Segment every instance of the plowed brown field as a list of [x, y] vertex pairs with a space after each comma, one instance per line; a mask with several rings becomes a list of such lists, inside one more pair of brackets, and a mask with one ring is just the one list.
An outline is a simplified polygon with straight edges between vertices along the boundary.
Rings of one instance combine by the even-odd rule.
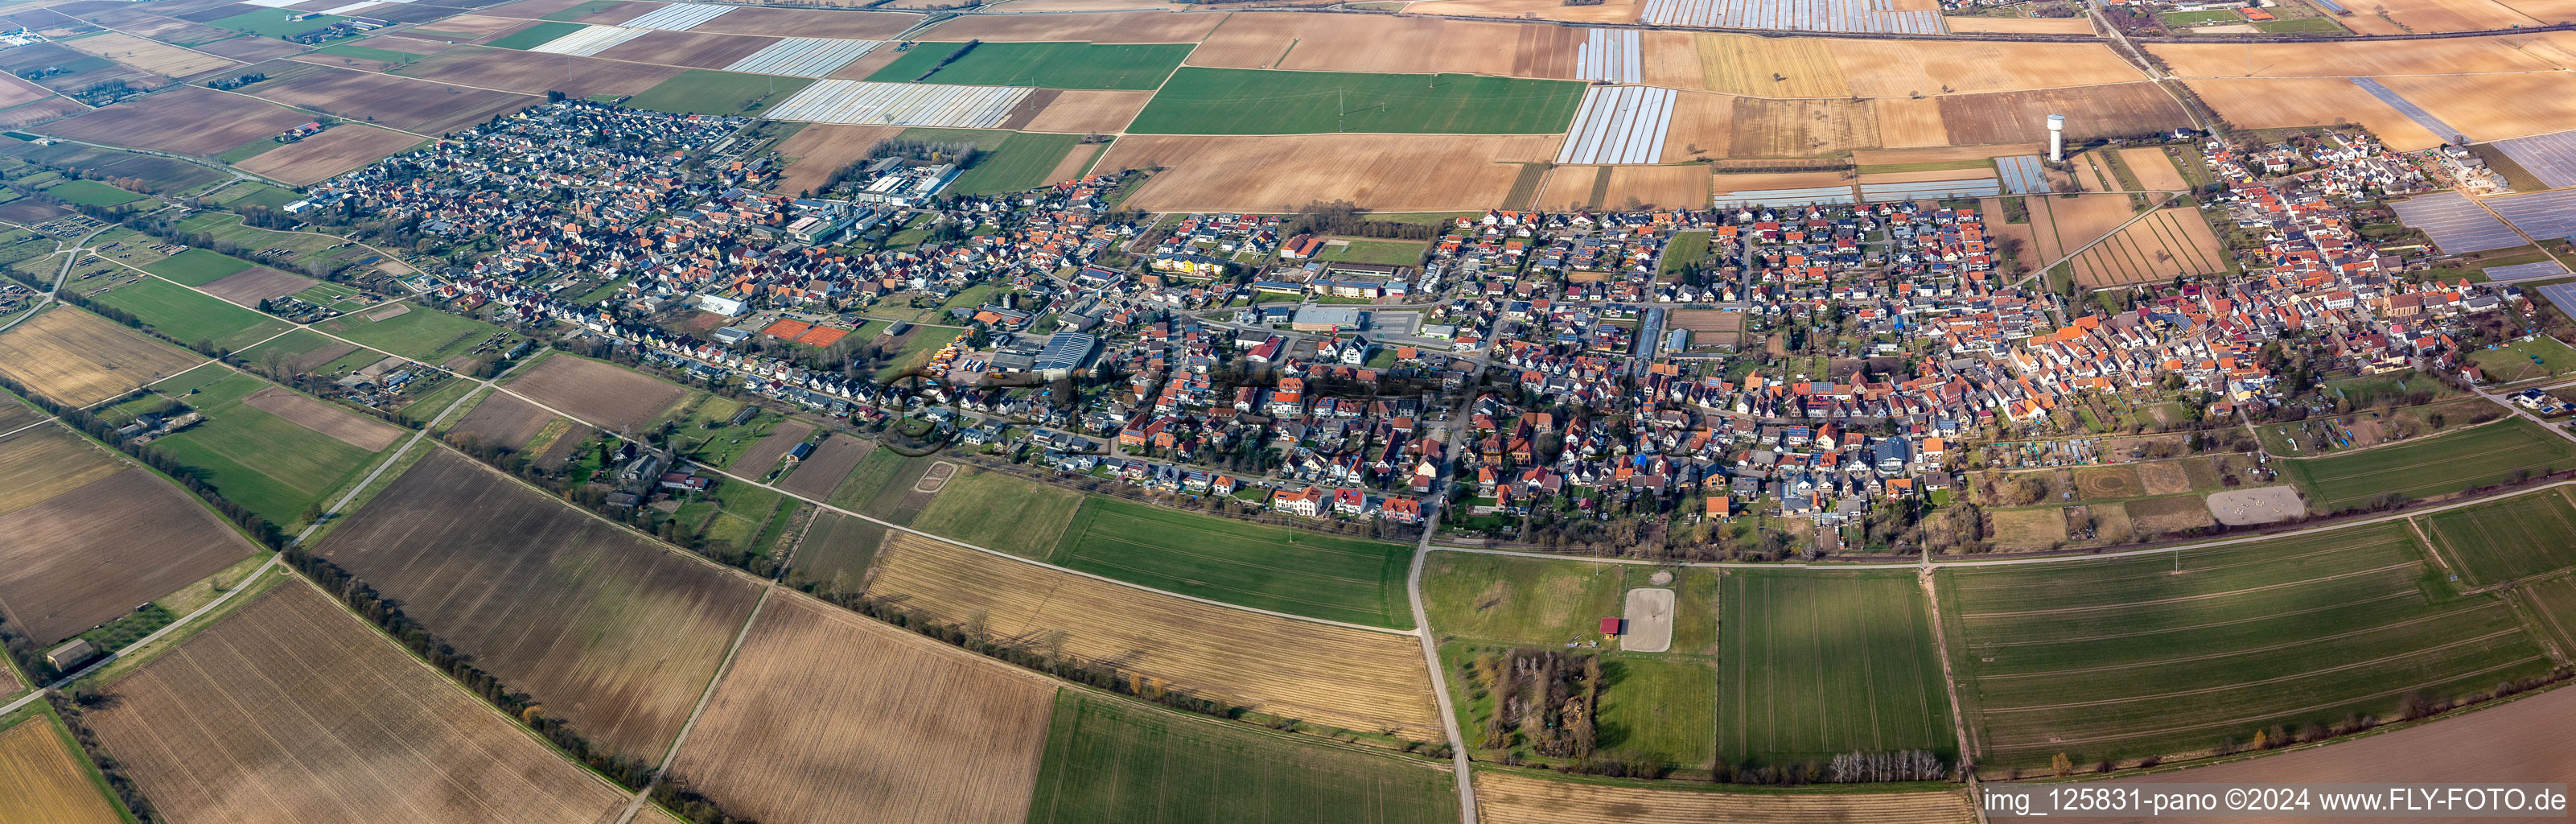
[[199, 287], [206, 293], [246, 307], [255, 307], [259, 301], [295, 294], [316, 285], [317, 281], [301, 276], [262, 266], [254, 266]]
[[2078, 141], [2101, 137], [2136, 136], [2192, 126], [2192, 121], [2173, 97], [2151, 82], [2112, 85], [1939, 97], [1941, 119], [1952, 145], [1969, 145], [2042, 141], [2046, 139], [2045, 117], [2050, 114], [2066, 114], [2066, 138]]
[[1880, 130], [1867, 101], [1847, 99], [1817, 99], [1779, 100], [1746, 97], [1735, 99], [1732, 120], [1735, 128], [1730, 157], [1804, 157], [1834, 154], [1881, 145]]
[[615, 431], [621, 429], [640, 431], [644, 424], [680, 400], [686, 390], [641, 373], [604, 363], [560, 354], [509, 380], [508, 388], [538, 403], [588, 423]]
[[1963, 791], [1944, 791], [1907, 793], [1827, 793], [1795, 794], [1649, 789], [1552, 780], [1496, 770], [1474, 773], [1481, 824], [1696, 824], [1721, 821], [1731, 824], [1809, 824], [1813, 822], [1837, 822], [1841, 824], [1967, 824], [1978, 819]]
[[1414, 2], [1404, 8], [1410, 13], [1519, 19], [1533, 18], [1577, 22], [1636, 23], [1643, 6], [1641, 0], [1609, 0], [1596, 5], [1566, 5], [1560, 0], [1430, 0], [1425, 2]]
[[1828, 47], [1855, 95], [1878, 97], [2017, 91], [2140, 82], [2147, 78], [2113, 51], [2106, 43], [2027, 43], [1944, 40], [1831, 40]]
[[25, 322], [0, 337], [0, 372], [59, 402], [86, 407], [197, 366], [206, 359], [166, 345], [91, 314], [60, 306]]
[[1110, 662], [1169, 687], [1266, 713], [1360, 731], [1389, 731], [1414, 740], [1435, 740], [1442, 736], [1417, 642], [1411, 636], [1344, 628], [1272, 616], [1158, 594], [994, 556], [909, 533], [889, 533], [877, 562], [868, 594], [955, 623], [980, 625], [993, 637], [1043, 646], [1086, 660]]
[[1154, 95], [1150, 91], [1098, 90], [1064, 90], [1059, 92], [1036, 115], [1020, 128], [1025, 131], [1080, 133], [1111, 133], [1122, 131]]
[[1434, 140], [1408, 135], [1188, 136], [1130, 135], [1118, 140], [1094, 171], [1167, 167], [1146, 181], [1129, 203], [1155, 211], [1293, 211], [1315, 200], [1345, 199], [1370, 210], [1429, 211], [1490, 208], [1501, 203], [1519, 176], [1519, 162], [1543, 162], [1553, 157], [1562, 135], [1444, 136]]
[[319, 433], [370, 452], [379, 452], [389, 447], [407, 431], [399, 427], [356, 415], [337, 407], [281, 387], [271, 386], [244, 399], [247, 404]]
[[194, 87], [182, 86], [45, 125], [44, 132], [74, 139], [193, 155], [212, 155], [311, 121], [311, 116], [249, 97]]
[[2094, 287], [2165, 281], [2182, 274], [2215, 274], [2227, 271], [2227, 259], [2208, 223], [2192, 208], [2167, 208], [2120, 231], [2102, 244], [2078, 256], [2074, 262], [2077, 282]]
[[681, 31], [651, 31], [598, 53], [596, 57], [694, 68], [721, 69], [780, 40], [775, 37]]
[[16, 630], [44, 645], [62, 640], [219, 571], [249, 555], [255, 547], [201, 505], [149, 470], [130, 468], [0, 518], [0, 570], [0, 607]]
[[173, 77], [184, 77], [240, 65], [236, 61], [118, 32], [109, 32], [60, 42], [71, 48], [157, 74]]
[[116, 702], [87, 716], [102, 740], [164, 815], [175, 821], [311, 824], [391, 820], [429, 824], [604, 824], [618, 818], [627, 796], [556, 754], [303, 583], [291, 581], [107, 687]]
[[817, 824], [862, 820], [892, 824], [1019, 824], [1026, 816], [1048, 730], [1056, 687], [1045, 679], [797, 595], [771, 595], [673, 767], [673, 773], [735, 814], [775, 824]]
[[[245, 87], [242, 92], [343, 117], [427, 135], [437, 135], [482, 123], [495, 116], [542, 102], [540, 98], [476, 88], [472, 80], [460, 80], [461, 85], [343, 69], [316, 66], [272, 74], [272, 80]], [[436, 62], [449, 59], [452, 54], [426, 58], [405, 70], [417, 71]]]
[[1847, 97], [1853, 93], [1826, 40], [1814, 38], [1775, 38], [1746, 35], [1650, 31], [1642, 35], [1645, 77], [1649, 84], [1759, 97]]
[[781, 488], [807, 498], [819, 500], [827, 498], [837, 486], [847, 479], [853, 470], [876, 446], [874, 441], [844, 435], [824, 439], [807, 458], [801, 461], [777, 485]]
[[[572, 96], [637, 94], [682, 73], [685, 69], [594, 58], [479, 47], [460, 47], [420, 61], [398, 71], [402, 75], [432, 81], [539, 95], [558, 90]], [[425, 100], [435, 104], [439, 98], [431, 97]]]
[[1684, 93], [1677, 96], [1672, 118], [1667, 130], [1663, 154], [1660, 160], [1668, 163], [1727, 157], [1732, 150], [1735, 97], [1715, 94]]
[[809, 191], [821, 185], [844, 167], [864, 157], [879, 142], [901, 132], [903, 127], [853, 126], [830, 124], [806, 124], [794, 134], [776, 144], [775, 151], [790, 161], [782, 172], [778, 191], [793, 193]]
[[524, 445], [540, 431], [554, 416], [545, 410], [507, 393], [495, 392], [477, 404], [446, 432], [451, 437], [477, 439], [484, 443], [515, 449]]
[[239, 168], [294, 185], [309, 185], [367, 165], [422, 141], [421, 137], [359, 124], [344, 124], [293, 144], [268, 151], [234, 165]]
[[2482, 141], [2564, 131], [2576, 123], [2576, 73], [2560, 72], [2481, 75], [2382, 77], [2381, 84], [2420, 106], [2448, 125]]
[[1573, 79], [1582, 28], [1373, 16], [1278, 12], [1233, 14], [1188, 58], [1191, 66], [1400, 73], [1466, 73], [1541, 78]]
[[2034, 242], [2030, 262], [2043, 266], [2112, 232], [2133, 215], [2127, 194], [2085, 194], [2071, 197], [2059, 196], [2035, 196], [2027, 199], [2030, 216], [2029, 224]]

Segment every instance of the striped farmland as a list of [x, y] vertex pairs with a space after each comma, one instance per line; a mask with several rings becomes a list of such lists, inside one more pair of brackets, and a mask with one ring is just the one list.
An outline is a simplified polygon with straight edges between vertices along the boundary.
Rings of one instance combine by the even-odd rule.
[[1900, 34], [1938, 34], [1947, 32], [1939, 13], [1932, 11], [1897, 11], [1888, 0], [1646, 0], [1640, 19], [1649, 24], [1801, 31]]
[[1717, 194], [1713, 199], [1713, 205], [1721, 207], [1797, 206], [1821, 204], [1852, 204], [1858, 202], [1852, 185], [1777, 189], [1745, 190]]
[[1650, 164], [1659, 161], [1677, 97], [1675, 90], [1641, 86], [1598, 86], [1587, 89], [1567, 139], [1556, 161], [1560, 164]]
[[2002, 176], [2004, 189], [2009, 193], [2018, 195], [2051, 193], [2052, 189], [2038, 155], [1997, 157], [1995, 161]]
[[725, 67], [726, 71], [799, 77], [820, 78], [864, 55], [881, 45], [881, 41], [845, 39], [793, 37], [776, 42]]
[[591, 56], [647, 33], [651, 29], [598, 25], [593, 25], [572, 33], [529, 48], [533, 52], [579, 56]]
[[716, 18], [732, 10], [734, 6], [693, 3], [675, 3], [668, 6], [649, 12], [627, 21], [621, 25], [632, 27], [668, 30], [687, 30]]
[[2550, 188], [2576, 187], [2576, 131], [2563, 131], [2527, 137], [2496, 141], [2494, 145]]
[[1016, 87], [913, 84], [827, 79], [812, 84], [771, 109], [765, 117], [778, 120], [863, 125], [929, 126], [967, 128], [994, 128], [1003, 123], [1010, 111], [1031, 93], [1031, 88]]
[[2352, 82], [2383, 102], [2398, 110], [2443, 141], [2464, 145], [2470, 141], [2464, 133], [2452, 127], [2429, 112], [2373, 79], [2365, 77], [2354, 77]]
[[1630, 29], [1614, 30], [1588, 29], [1586, 42], [1578, 46], [1577, 79], [1622, 84], [1642, 83], [1643, 66], [1640, 31]]
[[2537, 193], [2487, 198], [2482, 202], [2514, 227], [2533, 239], [2555, 239], [2576, 237], [2576, 190], [2559, 190]]
[[2403, 224], [2422, 230], [2444, 252], [2452, 254], [2508, 248], [2523, 245], [2526, 241], [2476, 203], [2456, 192], [2443, 192], [2390, 203]]

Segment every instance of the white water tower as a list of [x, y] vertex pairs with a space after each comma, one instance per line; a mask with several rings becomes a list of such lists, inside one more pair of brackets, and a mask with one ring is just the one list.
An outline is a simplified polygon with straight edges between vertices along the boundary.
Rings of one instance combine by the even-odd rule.
[[2049, 160], [2054, 163], [2064, 163], [2063, 152], [2063, 132], [2065, 124], [2065, 117], [2061, 114], [2049, 114], [2046, 120], [2046, 124], [2049, 140]]

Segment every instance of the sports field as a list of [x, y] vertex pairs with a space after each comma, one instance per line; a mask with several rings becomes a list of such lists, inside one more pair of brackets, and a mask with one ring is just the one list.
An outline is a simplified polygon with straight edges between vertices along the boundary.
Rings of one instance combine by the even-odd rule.
[[1079, 492], [1029, 481], [1006, 474], [961, 467], [941, 485], [936, 496], [910, 526], [962, 542], [1039, 559], [1054, 551], [1084, 499]]
[[250, 268], [253, 263], [199, 248], [192, 248], [142, 267], [146, 271], [188, 286], [201, 286]]
[[1939, 585], [1962, 700], [1977, 719], [1978, 748], [1994, 768], [2043, 766], [2059, 753], [2078, 763], [2203, 752], [2229, 741], [2244, 745], [2261, 729], [2276, 738], [2312, 723], [2335, 725], [2359, 714], [2395, 718], [2403, 696], [2453, 697], [2546, 671], [2551, 664], [2504, 601], [2489, 595], [2463, 596], [2444, 582], [2405, 523], [2387, 523], [2245, 544], [2044, 566], [1945, 567]]
[[1055, 564], [1156, 588], [1245, 606], [1352, 623], [1397, 628], [1413, 627], [1403, 587], [1412, 549], [1406, 545], [1226, 520], [1095, 496], [1085, 503], [1050, 561]]
[[2483, 586], [2513, 579], [2534, 576], [2576, 565], [2576, 512], [2562, 487], [2424, 516], [2422, 522], [2435, 543], [2471, 586]]
[[236, 350], [259, 342], [291, 328], [287, 323], [159, 279], [144, 278], [94, 296], [99, 302], [131, 313], [152, 328], [176, 340], [208, 344], [227, 350]]
[[[1017, 86], [1063, 89], [1151, 90], [1159, 86], [1194, 48], [1194, 44], [1140, 44], [1106, 45], [1078, 42], [988, 42], [972, 44], [953, 42], [923, 42], [867, 78], [872, 81]], [[961, 49], [969, 50], [941, 66]]]
[[2576, 446], [2519, 417], [2466, 430], [2320, 458], [2279, 460], [2272, 464], [2284, 478], [2299, 485], [2315, 510], [2327, 512], [2367, 505], [2378, 495], [2392, 492], [2414, 499], [2506, 481], [2515, 471], [2540, 474], [2576, 466]]
[[[204, 471], [207, 482], [225, 497], [282, 526], [302, 523], [304, 509], [339, 489], [370, 464], [373, 453], [242, 401], [269, 385], [254, 377], [234, 374], [205, 386], [198, 393], [172, 396], [205, 415], [205, 422], [152, 442], [185, 465]], [[331, 414], [350, 415], [333, 408]]]
[[1294, 820], [1362, 824], [1435, 824], [1457, 820], [1457, 797], [1448, 772], [1425, 763], [1172, 711], [1133, 701], [1068, 689], [1058, 694], [1028, 822], [1034, 824], [1241, 822]]
[[1343, 132], [1493, 134], [1555, 133], [1567, 130], [1585, 89], [1582, 83], [1451, 74], [1376, 74], [1276, 71], [1187, 67], [1179, 69], [1127, 129], [1137, 134], [1299, 134]]
[[980, 153], [973, 165], [957, 177], [946, 191], [963, 194], [991, 194], [1017, 192], [1051, 183], [1050, 174], [1083, 137], [1075, 134], [1044, 134], [968, 129], [912, 128], [899, 133], [898, 139], [942, 143], [972, 143]]
[[1953, 728], [1923, 591], [1910, 572], [1840, 573], [1729, 569], [1717, 600], [1722, 610], [1717, 706], [1718, 756], [1739, 763], [1828, 757], [1836, 753], [1929, 750], [1948, 758], [1955, 750]]
[[764, 75], [704, 69], [691, 69], [634, 96], [624, 104], [629, 107], [684, 114], [711, 114], [728, 115], [757, 112], [803, 89], [814, 81], [807, 78]]

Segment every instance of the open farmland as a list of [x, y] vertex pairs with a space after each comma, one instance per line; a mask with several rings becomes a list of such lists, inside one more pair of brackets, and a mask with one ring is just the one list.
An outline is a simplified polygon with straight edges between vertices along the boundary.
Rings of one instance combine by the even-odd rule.
[[[100, 446], [62, 426], [23, 427], [42, 418], [31, 417], [6, 426], [13, 434], [0, 439], [0, 477], [10, 478], [10, 483], [0, 487], [0, 516], [28, 507], [120, 472], [127, 465]], [[8, 401], [9, 407], [22, 408], [13, 400]]]
[[792, 193], [810, 191], [820, 186], [849, 164], [865, 157], [876, 144], [901, 132], [900, 127], [860, 126], [814, 123], [805, 125], [794, 134], [778, 142], [773, 149], [789, 161], [778, 185], [778, 190]]
[[1085, 824], [1115, 821], [1136, 824], [1275, 820], [1284, 816], [1346, 824], [1444, 824], [1457, 818], [1457, 798], [1450, 771], [1431, 764], [1193, 715], [1068, 688], [1057, 697], [1043, 766], [1027, 816], [1029, 824]]
[[671, 770], [729, 811], [775, 824], [868, 821], [1017, 823], [1023, 820], [1046, 738], [1055, 687], [1043, 678], [800, 596], [777, 595], [767, 601]]
[[2366, 449], [2312, 458], [2285, 459], [2273, 465], [2283, 478], [2299, 485], [2315, 511], [2329, 512], [2366, 505], [2383, 494], [2420, 498], [2503, 482], [2518, 473], [2542, 474], [2576, 465], [2576, 448], [2527, 420], [2517, 417], [2488, 425]]
[[1854, 751], [1881, 752], [1922, 749], [1949, 756], [1956, 748], [1925, 596], [1911, 572], [1847, 573], [1729, 569], [1716, 602], [1722, 607], [1717, 739], [1719, 760], [1734, 763], [1801, 760]]
[[462, 368], [462, 364], [454, 361], [478, 349], [505, 348], [516, 337], [496, 326], [462, 316], [403, 302], [391, 302], [382, 306], [317, 324], [317, 328], [382, 351], [450, 368]]
[[758, 596], [756, 585], [592, 517], [457, 455], [443, 451], [428, 456], [330, 535], [319, 553], [404, 605], [407, 613], [515, 689], [526, 691], [608, 751], [645, 758], [662, 752], [699, 696]]
[[40, 644], [50, 644], [127, 613], [139, 605], [220, 571], [249, 554], [255, 547], [196, 501], [147, 469], [131, 468], [0, 517], [0, 533], [12, 537], [0, 546], [0, 609], [11, 625]]
[[2042, 765], [2061, 752], [2077, 763], [2204, 752], [2229, 740], [2242, 743], [2264, 728], [2339, 723], [2356, 714], [2394, 717], [2402, 695], [2449, 698], [2548, 669], [2549, 663], [2502, 600], [2490, 595], [2461, 596], [2441, 582], [2406, 524], [2387, 523], [2251, 543], [2037, 567], [1947, 567], [1939, 584], [1955, 662], [1962, 664], [1960, 696], [1978, 715], [1984, 761], [1996, 767]]
[[2436, 548], [2452, 561], [2471, 586], [2482, 586], [2545, 574], [2576, 564], [2576, 510], [2561, 487], [2424, 516], [2422, 522]]
[[40, 85], [10, 75], [5, 77], [0, 77], [0, 108], [14, 107], [51, 96], [52, 91]]
[[916, 487], [937, 486], [939, 492], [910, 526], [956, 541], [1033, 558], [1044, 558], [1057, 549], [1071, 522], [1080, 523], [1076, 512], [1107, 501], [1066, 489], [1038, 483], [1008, 473], [960, 467], [943, 481], [924, 480]]
[[201, 291], [243, 307], [256, 307], [260, 301], [291, 295], [313, 288], [320, 282], [305, 277], [262, 266], [255, 266], [204, 284]]
[[2191, 118], [2171, 95], [2152, 83], [2138, 82], [2086, 87], [1946, 96], [1939, 98], [1940, 116], [1950, 144], [1967, 145], [2034, 142], [2046, 140], [2045, 117], [2049, 114], [2067, 115], [2066, 139], [2075, 141], [2112, 137], [2132, 137], [2191, 127]]
[[907, 457], [890, 449], [865, 450], [865, 457], [833, 488], [828, 503], [899, 525], [908, 525], [930, 505], [944, 485], [924, 483], [928, 471], [944, 462], [932, 459]]
[[103, 108], [43, 126], [45, 133], [80, 140], [158, 150], [187, 155], [210, 156], [309, 122], [310, 115], [241, 95], [192, 87], [174, 89]]
[[2186, 84], [2222, 117], [2243, 128], [2281, 128], [2325, 124], [2349, 123], [2367, 127], [2392, 148], [2402, 151], [2417, 151], [2441, 144], [2444, 140], [2360, 87], [2342, 78], [2261, 78], [2253, 79], [2193, 79]]
[[1810, 38], [1776, 38], [1747, 35], [1652, 31], [1642, 33], [1645, 80], [1652, 85], [1752, 96], [1775, 97], [1847, 97], [1853, 95], [1825, 39]]
[[1044, 102], [1038, 111], [1023, 118], [1015, 114], [1013, 119], [1004, 123], [1002, 127], [1034, 132], [1106, 133], [1125, 131], [1127, 124], [1150, 102], [1152, 92], [1101, 90], [1061, 90]]
[[627, 795], [568, 762], [461, 689], [385, 640], [319, 592], [291, 581], [107, 687], [116, 702], [87, 715], [91, 727], [163, 814], [177, 821], [264, 821], [282, 824], [330, 824], [398, 815], [404, 821], [464, 824], [614, 822]]
[[1529, 78], [1576, 79], [1577, 55], [1585, 30], [1568, 27], [1429, 19], [1280, 12], [1245, 12], [1232, 15], [1190, 56], [1189, 65], [1201, 67], [1421, 74], [1459, 73]]
[[195, 469], [224, 497], [284, 527], [303, 522], [306, 510], [347, 484], [371, 463], [372, 450], [358, 442], [390, 444], [399, 433], [387, 425], [359, 418], [346, 411], [282, 390], [247, 375], [230, 374], [178, 399], [206, 415], [205, 422], [154, 441], [154, 445], [185, 466]]
[[526, 444], [556, 416], [513, 395], [494, 391], [455, 422], [446, 432], [449, 437], [461, 439], [470, 438], [481, 442], [515, 449]]
[[2557, 575], [2536, 581], [2524, 582], [2516, 587], [2515, 593], [2535, 615], [2534, 625], [2563, 652], [2576, 649], [2576, 575]]
[[844, 435], [822, 439], [808, 457], [797, 463], [777, 485], [782, 489], [807, 498], [820, 500], [830, 497], [834, 489], [848, 479], [853, 469], [877, 449], [875, 441]]
[[[681, 68], [563, 55], [554, 55], [475, 47], [458, 47], [396, 70], [398, 75], [430, 81], [537, 95], [556, 90], [573, 96], [638, 94], [685, 71]], [[512, 98], [514, 109], [536, 104], [538, 100]], [[462, 122], [469, 125], [490, 117], [486, 115]]]
[[2565, 43], [2553, 40], [2564, 35], [2514, 35], [2510, 36], [2389, 41], [2353, 41], [2310, 43], [2157, 43], [2144, 48], [2164, 60], [2174, 75], [2186, 78], [2299, 77], [2383, 77], [2391, 75], [2436, 75], [2552, 71], [2561, 68], [2549, 57], [2552, 52], [2564, 54]]
[[1411, 636], [1335, 627], [1195, 602], [1106, 583], [905, 533], [888, 535], [868, 595], [952, 624], [980, 626], [993, 639], [1015, 639], [1088, 661], [1114, 662], [1120, 670], [1155, 679], [1165, 687], [1273, 715], [1366, 732], [1394, 731], [1401, 738], [1428, 741], [1441, 737], [1418, 644]]
[[2084, 194], [2072, 196], [2034, 196], [2026, 199], [2032, 243], [2028, 259], [2036, 265], [2046, 265], [2111, 234], [2134, 215], [2128, 196], [2116, 194]]
[[2181, 274], [2202, 275], [2227, 272], [2229, 260], [2207, 222], [2194, 207], [2165, 208], [2144, 219], [2131, 224], [2073, 261], [2078, 284], [2095, 287], [2167, 281]]
[[1095, 496], [1085, 501], [1060, 547], [1048, 560], [1055, 564], [1160, 589], [1247, 606], [1352, 623], [1399, 628], [1412, 627], [1403, 589], [1413, 550], [1407, 545], [1241, 522]]
[[60, 42], [68, 47], [156, 74], [172, 77], [185, 77], [242, 65], [236, 61], [119, 32], [109, 32]]
[[816, 428], [810, 423], [792, 419], [779, 423], [751, 446], [743, 450], [722, 468], [744, 475], [757, 477], [776, 465], [795, 445], [807, 439]]
[[1027, 86], [1063, 89], [1104, 89], [1153, 90], [1161, 84], [1194, 48], [1187, 44], [996, 43], [922, 42], [867, 79], [884, 82], [919, 82], [976, 85]]
[[86, 312], [60, 306], [19, 324], [0, 337], [0, 372], [59, 402], [80, 406], [98, 403], [196, 366], [205, 359], [161, 343]]
[[321, 134], [269, 151], [235, 165], [239, 168], [288, 184], [309, 185], [355, 169], [406, 149], [421, 141], [420, 137], [365, 125], [349, 124], [327, 130]]
[[1695, 824], [1720, 820], [1734, 824], [1801, 824], [1807, 822], [1840, 822], [1844, 824], [1967, 824], [1979, 819], [1965, 792], [1954, 790], [1894, 793], [1823, 792], [1807, 793], [1743, 792], [1678, 783], [1655, 787], [1625, 785], [1599, 780], [1555, 780], [1503, 769], [1479, 769], [1474, 775], [1482, 824]]
[[2565, 71], [2551, 72], [2478, 75], [2392, 77], [2379, 79], [2379, 83], [2451, 126], [2481, 141], [2565, 131], [2576, 120], [2576, 77]]
[[1364, 208], [1393, 211], [1490, 208], [1501, 203], [1520, 177], [1523, 162], [1544, 162], [1555, 154], [1561, 135], [1446, 137], [1427, 145], [1420, 138], [1380, 135], [1248, 136], [1126, 136], [1115, 142], [1094, 173], [1165, 167], [1142, 184], [1127, 204], [1157, 211], [1293, 211], [1314, 200], [1347, 199]]
[[[0, 731], [0, 785], [10, 791], [0, 794], [0, 824], [117, 824], [124, 819], [90, 778], [91, 767], [74, 753], [68, 735], [50, 715], [33, 714]], [[0, 686], [14, 686], [5, 672], [0, 672]]]
[[2536, 20], [2494, 0], [2380, 0], [2361, 13], [2337, 16], [2332, 19], [2358, 34], [2393, 35], [2413, 33], [2478, 31], [2519, 28], [2533, 26]]
[[1130, 126], [1129, 131], [1146, 134], [1300, 134], [1346, 132], [1383, 133], [1512, 134], [1564, 132], [1585, 90], [1579, 83], [1451, 74], [1429, 75], [1262, 71], [1185, 67], [1176, 72]]
[[225, 351], [245, 348], [289, 329], [289, 324], [243, 307], [234, 305], [165, 280], [145, 277], [91, 296], [100, 303], [130, 313], [152, 329], [177, 340], [208, 343]]
[[[342, 117], [428, 135], [437, 135], [482, 123], [492, 117], [542, 102], [537, 98], [476, 87], [475, 79], [458, 79], [456, 85], [351, 70], [287, 63], [290, 69], [270, 71], [270, 79], [244, 87], [241, 92]], [[440, 58], [429, 58], [406, 69], [417, 72]]]
[[830, 511], [817, 514], [798, 546], [787, 582], [797, 585], [812, 581], [822, 594], [855, 593], [865, 590], [865, 577], [888, 530], [880, 524]]
[[544, 406], [550, 407], [591, 424], [617, 430], [641, 432], [647, 423], [679, 401], [687, 390], [641, 373], [585, 358], [559, 355], [548, 359], [510, 379], [509, 388]]
[[[1102, 43], [1198, 43], [1230, 16], [1243, 15], [1123, 11], [1096, 13], [1073, 12], [1043, 15], [1011, 14], [962, 16], [950, 19], [924, 33], [924, 38], [954, 41], [977, 40], [992, 42], [1044, 41], [1072, 41]], [[1122, 3], [1121, 8], [1135, 8], [1138, 3]]]

